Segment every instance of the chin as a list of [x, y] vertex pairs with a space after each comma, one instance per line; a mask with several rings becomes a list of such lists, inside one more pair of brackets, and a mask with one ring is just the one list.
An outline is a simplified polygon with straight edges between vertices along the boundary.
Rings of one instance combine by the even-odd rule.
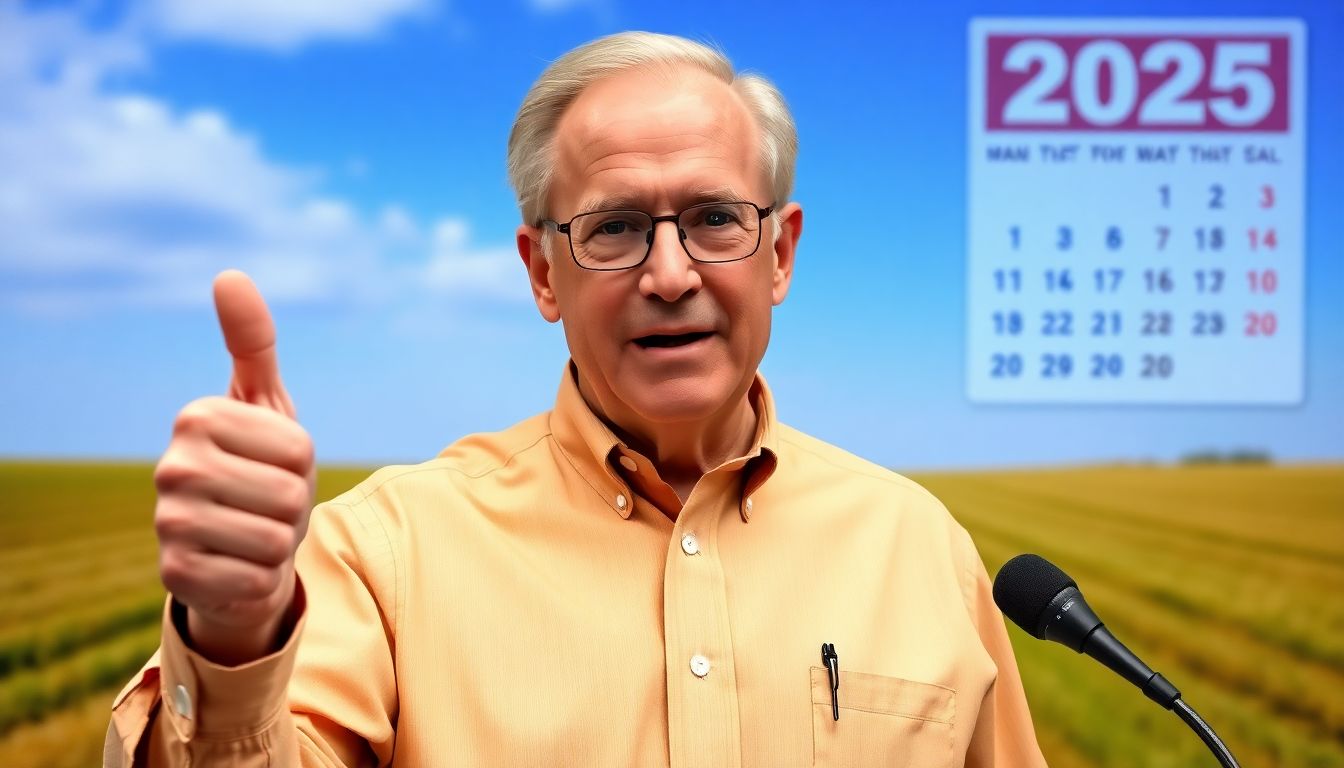
[[629, 393], [629, 397], [624, 399], [628, 406], [646, 420], [657, 423], [693, 422], [710, 418], [723, 409], [732, 393], [722, 382], [706, 381], [698, 377], [666, 380], [653, 386]]

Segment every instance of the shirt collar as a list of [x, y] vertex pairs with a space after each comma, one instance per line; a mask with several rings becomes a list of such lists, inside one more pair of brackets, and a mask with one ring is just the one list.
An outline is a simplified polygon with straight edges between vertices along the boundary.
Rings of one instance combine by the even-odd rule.
[[[577, 372], [572, 360], [566, 365], [550, 420], [551, 430], [561, 450], [576, 469], [620, 516], [628, 519], [633, 509], [633, 497], [628, 483], [614, 467], [616, 457], [623, 450], [630, 450], [591, 409], [581, 395], [577, 383]], [[725, 463], [719, 470], [745, 470], [745, 479], [737, 506], [744, 522], [751, 518], [750, 495], [765, 482], [777, 466], [777, 429], [773, 397], [763, 377], [758, 371], [747, 395], [757, 415], [756, 432], [750, 449], [742, 456]]]

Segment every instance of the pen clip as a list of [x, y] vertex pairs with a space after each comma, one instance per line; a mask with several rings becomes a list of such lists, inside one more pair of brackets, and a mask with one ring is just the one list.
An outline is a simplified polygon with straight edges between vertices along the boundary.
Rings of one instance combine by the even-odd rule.
[[833, 643], [823, 643], [821, 651], [823, 663], [827, 669], [830, 684], [833, 715], [834, 720], [838, 721], [839, 717], [838, 696], [839, 680], [838, 657]]

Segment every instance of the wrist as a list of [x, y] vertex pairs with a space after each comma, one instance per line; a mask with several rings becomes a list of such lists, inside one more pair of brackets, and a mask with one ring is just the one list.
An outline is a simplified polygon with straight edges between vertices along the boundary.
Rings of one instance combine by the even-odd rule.
[[174, 598], [171, 603], [171, 613], [173, 624], [187, 647], [210, 662], [225, 667], [241, 666], [273, 654], [283, 648], [293, 633], [301, 611], [301, 590], [296, 584], [291, 592], [287, 603], [282, 610], [261, 622], [250, 624], [225, 624], [213, 621]]

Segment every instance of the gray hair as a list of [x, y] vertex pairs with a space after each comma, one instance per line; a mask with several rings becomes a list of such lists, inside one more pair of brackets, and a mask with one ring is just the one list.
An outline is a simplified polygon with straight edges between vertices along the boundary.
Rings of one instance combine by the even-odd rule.
[[554, 132], [564, 110], [594, 81], [642, 66], [688, 65], [707, 72], [732, 87], [747, 107], [760, 130], [762, 168], [766, 170], [776, 206], [788, 201], [792, 189], [798, 144], [797, 131], [788, 107], [778, 89], [766, 79], [756, 74], [735, 75], [729, 58], [710, 46], [680, 37], [646, 32], [625, 32], [604, 37], [576, 48], [552, 63], [532, 86], [521, 105], [510, 135], [507, 155], [508, 173], [525, 223], [534, 224], [546, 215], [544, 208], [554, 170]]

